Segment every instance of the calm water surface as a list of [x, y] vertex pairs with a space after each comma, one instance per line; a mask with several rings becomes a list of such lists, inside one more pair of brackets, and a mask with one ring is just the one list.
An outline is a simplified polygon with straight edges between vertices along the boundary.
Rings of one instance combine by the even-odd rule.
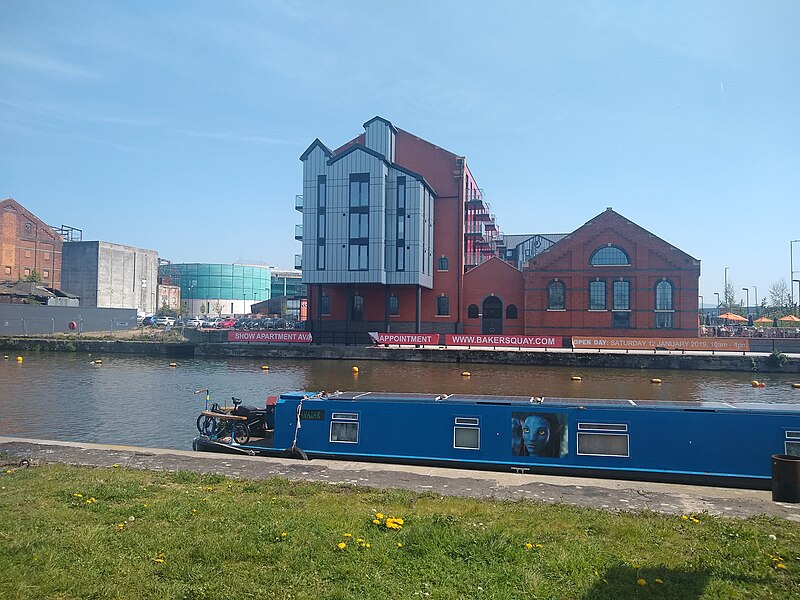
[[[511, 395], [715, 401], [800, 402], [800, 392], [789, 385], [797, 376], [778, 374], [757, 376], [767, 387], [756, 390], [749, 385], [754, 375], [748, 373], [589, 369], [494, 365], [438, 364], [364, 361], [270, 360], [270, 370], [261, 370], [264, 359], [180, 359], [176, 368], [169, 367], [170, 359], [105, 355], [37, 353], [24, 355], [22, 364], [15, 361], [16, 355], [0, 362], [0, 435], [182, 449], [189, 449], [196, 433], [195, 420], [205, 403], [203, 394], [193, 395], [194, 390], [210, 388], [212, 400], [222, 403], [234, 396], [250, 404], [262, 406], [266, 397], [290, 390], [422, 391], [432, 393], [470, 393]], [[663, 379], [661, 386], [649, 383], [653, 377]], [[571, 375], [582, 375], [581, 382], [571, 382]], [[95, 358], [102, 358], [103, 365], [91, 364]], [[352, 374], [352, 366], [359, 366], [359, 374]], [[461, 376], [463, 371], [471, 372], [469, 379]]]

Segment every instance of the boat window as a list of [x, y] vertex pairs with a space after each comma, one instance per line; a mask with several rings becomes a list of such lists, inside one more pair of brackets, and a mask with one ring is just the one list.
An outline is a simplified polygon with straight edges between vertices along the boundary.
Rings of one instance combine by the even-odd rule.
[[800, 441], [794, 442], [796, 441], [786, 441], [785, 444], [785, 454], [793, 456], [800, 456]]
[[589, 433], [579, 431], [577, 435], [577, 454], [580, 455], [629, 457], [629, 434]]
[[462, 427], [456, 426], [454, 429], [454, 447], [462, 449], [479, 449], [480, 447], [479, 441], [480, 435], [480, 429], [476, 427]]
[[332, 421], [330, 427], [330, 442], [353, 443], [358, 443], [358, 434], [359, 422], [342, 422]]
[[479, 418], [463, 418], [455, 417], [455, 425], [471, 425], [475, 426], [479, 425]]
[[800, 431], [787, 431], [786, 434], [786, 438], [789, 439], [800, 439]]
[[332, 413], [332, 420], [347, 420], [358, 421], [358, 415], [354, 413]]
[[617, 424], [595, 423], [578, 423], [578, 430], [601, 431], [627, 431], [627, 424]]

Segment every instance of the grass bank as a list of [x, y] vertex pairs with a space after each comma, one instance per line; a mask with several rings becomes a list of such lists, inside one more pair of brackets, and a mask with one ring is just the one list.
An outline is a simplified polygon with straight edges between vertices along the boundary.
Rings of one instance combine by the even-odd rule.
[[381, 491], [320, 484], [299, 484], [277, 479], [260, 482], [186, 473], [170, 474], [111, 467], [102, 469], [51, 465], [26, 469], [2, 468], [0, 488], [0, 598], [315, 598], [695, 598], [793, 598], [800, 587], [800, 524], [764, 517], [743, 520], [696, 515], [625, 514], [527, 502], [478, 501], [399, 491]]

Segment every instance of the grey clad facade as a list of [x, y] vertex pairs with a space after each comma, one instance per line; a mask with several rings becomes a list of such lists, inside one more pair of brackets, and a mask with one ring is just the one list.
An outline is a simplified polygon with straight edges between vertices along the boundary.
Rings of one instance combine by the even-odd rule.
[[356, 143], [335, 155], [317, 139], [300, 158], [303, 163], [303, 284], [358, 284], [413, 285], [429, 289], [433, 288], [433, 263], [434, 191], [422, 176], [394, 163], [396, 129], [385, 119], [377, 117], [365, 124], [365, 145]]

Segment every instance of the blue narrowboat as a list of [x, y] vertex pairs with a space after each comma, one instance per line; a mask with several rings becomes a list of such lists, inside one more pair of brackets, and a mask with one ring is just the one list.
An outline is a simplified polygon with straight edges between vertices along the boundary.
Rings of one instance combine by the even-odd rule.
[[236, 433], [207, 430], [193, 442], [196, 450], [310, 458], [343, 459], [463, 467], [530, 473], [575, 475], [706, 484], [769, 489], [771, 484], [771, 456], [777, 454], [800, 456], [800, 404], [739, 403], [521, 397], [515, 396], [444, 395], [378, 392], [290, 392], [268, 402], [260, 436], [238, 443]]

